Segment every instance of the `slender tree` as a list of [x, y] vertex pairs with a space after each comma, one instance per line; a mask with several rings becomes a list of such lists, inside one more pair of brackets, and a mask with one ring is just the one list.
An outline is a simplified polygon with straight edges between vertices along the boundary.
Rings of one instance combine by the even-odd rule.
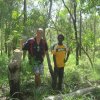
[[23, 26], [24, 26], [23, 30], [23, 34], [28, 33], [26, 31], [26, 27], [27, 15], [27, 5], [26, 0], [24, 0], [24, 6], [23, 10], [24, 14]]
[[[50, 75], [51, 73], [52, 82], [53, 80], [53, 70], [51, 64], [50, 55], [49, 57], [49, 52], [46, 53], [46, 55], [48, 64]], [[52, 0], [49, 0], [50, 4], [48, 14], [47, 22], [44, 28], [44, 32], [45, 34], [45, 30], [48, 26], [48, 21], [50, 20], [51, 16], [52, 3]], [[44, 37], [46, 40], [45, 36], [44, 34]]]
[[76, 46], [76, 65], [80, 64], [79, 63], [79, 45], [77, 33], [77, 28], [76, 21], [77, 23], [76, 18], [76, 12], [77, 4], [76, 0], [73, 0], [73, 8], [74, 12], [73, 16], [70, 10], [67, 5], [66, 5], [64, 0], [62, 0], [62, 1], [64, 5], [68, 11], [70, 15], [73, 22], [74, 30], [75, 34]]
[[79, 41], [79, 45], [80, 43], [79, 48], [79, 54], [81, 57], [81, 51], [82, 39], [81, 41], [82, 37], [81, 39], [82, 35], [82, 11], [80, 9], [80, 28]]

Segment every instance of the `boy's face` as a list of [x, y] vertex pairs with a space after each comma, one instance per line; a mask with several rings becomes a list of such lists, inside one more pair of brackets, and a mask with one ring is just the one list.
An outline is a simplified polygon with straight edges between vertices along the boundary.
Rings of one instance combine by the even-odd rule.
[[60, 36], [58, 38], [58, 42], [61, 43], [62, 43], [64, 39], [62, 38], [64, 37]]

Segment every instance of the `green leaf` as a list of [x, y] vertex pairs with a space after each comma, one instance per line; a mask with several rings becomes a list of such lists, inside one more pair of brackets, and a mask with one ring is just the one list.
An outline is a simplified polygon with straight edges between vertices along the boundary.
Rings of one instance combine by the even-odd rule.
[[12, 13], [12, 17], [13, 19], [17, 19], [18, 15], [18, 12], [17, 11], [13, 11]]

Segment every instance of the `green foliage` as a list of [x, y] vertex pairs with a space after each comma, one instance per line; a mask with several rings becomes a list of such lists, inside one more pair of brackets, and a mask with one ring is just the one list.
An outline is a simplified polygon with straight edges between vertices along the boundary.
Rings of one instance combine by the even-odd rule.
[[73, 69], [73, 70], [69, 68], [66, 69], [65, 77], [64, 82], [65, 80], [66, 87], [65, 91], [70, 92], [75, 89], [77, 89], [79, 84], [81, 83], [81, 79], [80, 74], [78, 71], [78, 70]]
[[2, 83], [7, 82], [7, 77], [8, 73], [7, 75], [8, 65], [8, 58], [6, 54], [2, 54], [4, 55], [0, 56], [0, 84], [4, 84]]
[[[23, 92], [23, 93], [26, 97], [30, 98], [30, 100], [36, 99], [39, 100], [43, 100], [44, 97], [47, 97], [51, 95], [55, 95], [58, 94], [57, 92], [52, 90], [51, 85], [51, 80], [48, 70], [46, 58], [44, 63], [45, 67], [44, 66], [45, 70], [45, 74], [42, 78], [41, 76], [42, 82], [42, 84], [40, 88], [36, 89], [35, 86], [34, 81], [34, 77], [32, 69], [32, 65], [31, 67], [29, 64], [27, 56], [26, 58], [23, 62], [22, 60], [21, 73], [21, 92]], [[64, 83], [64, 88], [63, 93], [65, 93], [65, 94], [76, 90], [80, 88], [81, 85], [81, 89], [83, 87], [85, 87], [81, 84], [88, 80], [95, 80], [95, 75], [97, 75], [97, 74], [94, 74], [94, 72], [91, 68], [90, 65], [89, 66], [87, 59], [85, 62], [84, 59], [86, 59], [85, 56], [82, 57], [81, 62], [79, 66], [75, 66], [74, 63], [76, 61], [72, 60], [74, 59], [74, 56], [72, 55], [70, 55], [70, 57], [67, 63], [65, 68]], [[0, 83], [2, 84], [6, 81], [8, 85], [7, 78], [7, 71], [8, 59], [6, 55], [5, 54], [1, 57], [0, 58], [0, 66], [3, 67], [3, 70], [1, 70], [0, 75], [2, 77]], [[90, 93], [82, 95], [84, 96], [74, 97], [65, 97], [64, 100], [95, 100], [92, 98], [99, 98], [99, 94], [99, 90], [97, 90]], [[99, 64], [99, 61], [97, 57], [95, 64]], [[100, 67], [95, 65], [96, 68], [99, 68]], [[100, 78], [97, 78], [97, 79], [98, 80]], [[100, 71], [98, 69], [96, 70]], [[100, 75], [98, 73], [98, 75], [98, 76]], [[95, 72], [95, 73], [97, 72], [97, 71]], [[96, 95], [97, 93], [98, 95]]]
[[[21, 0], [0, 0], [0, 50], [5, 51], [7, 47], [5, 44], [10, 44], [10, 46], [14, 45], [15, 46], [19, 46], [19, 44], [18, 40], [24, 36], [31, 37], [35, 31], [38, 27], [48, 28], [47, 27], [51, 30], [46, 35], [47, 41], [50, 46], [56, 42], [57, 34], [61, 33], [64, 34], [65, 38], [65, 43], [70, 47], [71, 47], [72, 54], [66, 65], [65, 70], [65, 77], [64, 82], [66, 87], [64, 91], [68, 93], [78, 88], [79, 84], [83, 83], [88, 80], [99, 80], [100, 78], [100, 70], [99, 65], [100, 67], [100, 63], [99, 57], [100, 59], [100, 53], [97, 53], [99, 49], [100, 43], [100, 27], [100, 16], [99, 18], [100, 9], [96, 7], [100, 5], [100, 0], [76, 0], [77, 4], [76, 14], [77, 16], [77, 26], [80, 24], [79, 21], [79, 16], [80, 9], [82, 12], [82, 45], [85, 47], [83, 48], [88, 47], [90, 56], [92, 59], [92, 54], [91, 50], [95, 50], [94, 52], [96, 51], [94, 63], [94, 69], [91, 69], [90, 64], [87, 59], [85, 55], [84, 57], [82, 51], [82, 57], [80, 57], [80, 64], [79, 66], [75, 66], [75, 50], [74, 50], [76, 46], [73, 28], [73, 24], [67, 9], [62, 6], [62, 1], [58, 0], [54, 0], [52, 3], [51, 14], [50, 20], [47, 20], [49, 15], [48, 14], [50, 3], [48, 0], [31, 0], [27, 1], [26, 8], [27, 6], [27, 17], [26, 24], [24, 27], [23, 22], [23, 1]], [[44, 62], [46, 67], [45, 68], [45, 74], [43, 80], [44, 84], [42, 88], [40, 90], [36, 90], [34, 87], [34, 76], [32, 71], [32, 67], [28, 64], [28, 59], [26, 58], [22, 63], [21, 78], [21, 82], [22, 90], [25, 91], [29, 88], [28, 92], [30, 91], [32, 92], [31, 96], [35, 95], [34, 97], [40, 100], [42, 98], [47, 96], [57, 94], [52, 90], [51, 85], [51, 79], [49, 74], [47, 65], [47, 61]], [[0, 83], [8, 82], [7, 81], [7, 70], [8, 60], [7, 55], [3, 54], [0, 58]], [[87, 95], [84, 95], [80, 97], [74, 98], [70, 98], [64, 100], [93, 100], [91, 94]], [[73, 6], [74, 1], [66, 0], [68, 1], [66, 4], [70, 10], [72, 14], [73, 15], [74, 15], [74, 11]], [[77, 27], [78, 33], [80, 29], [79, 27], [78, 27]], [[94, 46], [94, 42], [95, 44], [95, 49]]]
[[12, 19], [17, 19], [18, 17], [18, 12], [17, 11], [13, 11], [12, 14]]
[[94, 35], [92, 31], [88, 30], [86, 30], [86, 31], [83, 35], [83, 43], [85, 46], [92, 47], [92, 46], [94, 42], [93, 39], [94, 41]]
[[4, 55], [0, 55], [0, 68], [6, 68], [8, 63], [8, 58], [6, 54], [2, 54]]
[[93, 90], [92, 95], [96, 98], [94, 99], [99, 100], [100, 98], [100, 89], [97, 89]]
[[20, 43], [19, 45], [19, 41], [21, 37], [21, 35], [15, 30], [11, 32], [13, 33], [9, 35], [8, 40], [6, 40], [6, 42], [10, 48], [12, 46], [14, 49], [18, 47], [19, 47]]

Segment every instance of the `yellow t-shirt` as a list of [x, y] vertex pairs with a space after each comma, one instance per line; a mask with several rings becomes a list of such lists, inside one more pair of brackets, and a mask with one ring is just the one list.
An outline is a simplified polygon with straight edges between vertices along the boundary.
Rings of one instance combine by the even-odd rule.
[[68, 49], [67, 48], [65, 45], [57, 45], [59, 44], [55, 45], [52, 51], [52, 54], [55, 55], [57, 67], [62, 68], [60, 67], [64, 67], [65, 63], [64, 65], [64, 59], [66, 58]]

